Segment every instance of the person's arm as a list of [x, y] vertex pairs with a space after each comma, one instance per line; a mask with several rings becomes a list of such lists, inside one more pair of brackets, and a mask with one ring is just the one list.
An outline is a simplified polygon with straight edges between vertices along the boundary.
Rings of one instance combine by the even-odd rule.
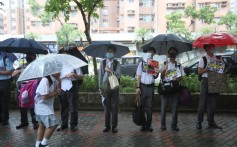
[[22, 69], [18, 69], [20, 70], [16, 70], [12, 73], [12, 77], [17, 77], [22, 71]]
[[7, 57], [5, 63], [6, 61], [6, 68], [5, 66], [6, 70], [4, 71], [0, 71], [0, 75], [12, 75], [12, 74], [14, 70], [12, 61], [9, 59]]
[[100, 90], [100, 87], [102, 83], [103, 78], [102, 80], [104, 74], [103, 67], [103, 59], [100, 63], [100, 67], [98, 71], [98, 76], [99, 88]]
[[141, 94], [140, 84], [141, 82], [142, 68], [142, 62], [144, 61], [140, 62], [137, 68], [137, 73], [136, 71], [137, 77], [137, 88], [136, 86], [137, 90], [137, 93], [140, 94]]
[[81, 68], [80, 68], [76, 70], [76, 74], [75, 71], [72, 76], [77, 80], [82, 80], [83, 78], [83, 74], [81, 70]]
[[202, 74], [207, 72], [209, 70], [206, 68], [204, 68], [204, 61], [202, 57], [199, 61], [198, 70], [198, 74]]
[[5, 70], [7, 71], [0, 71], [0, 75], [12, 75], [13, 71], [9, 70]]
[[168, 64], [167, 66], [168, 63], [162, 65], [160, 70], [161, 74], [161, 79], [164, 79], [165, 77], [166, 72], [168, 68]]
[[119, 79], [121, 76], [121, 66], [119, 62], [117, 61], [118, 62], [115, 72], [114, 70], [114, 75]]
[[59, 75], [57, 78], [56, 76], [56, 80], [58, 81], [57, 85], [57, 89], [53, 92], [45, 95], [42, 95], [42, 98], [45, 100], [49, 99], [58, 95], [61, 93], [61, 80]]

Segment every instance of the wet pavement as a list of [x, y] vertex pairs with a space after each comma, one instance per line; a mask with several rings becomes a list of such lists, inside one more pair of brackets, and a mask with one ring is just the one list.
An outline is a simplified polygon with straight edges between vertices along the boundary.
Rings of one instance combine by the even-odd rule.
[[[60, 146], [69, 147], [144, 147], [163, 147], [167, 146], [172, 147], [176, 146], [181, 147], [223, 147], [230, 146], [237, 147], [237, 114], [216, 114], [216, 123], [224, 128], [221, 130], [211, 129], [207, 127], [207, 122], [203, 122], [203, 130], [196, 130], [195, 125], [196, 113], [179, 113], [179, 126], [180, 130], [179, 132], [175, 132], [170, 129], [171, 117], [170, 112], [167, 116], [167, 131], [160, 131], [160, 114], [156, 112], [153, 115], [153, 124], [154, 132], [140, 132], [140, 127], [133, 124], [132, 119], [131, 112], [119, 112], [119, 118], [118, 133], [114, 134], [112, 132], [104, 133], [102, 131], [104, 124], [104, 119], [103, 112], [99, 111], [83, 111], [79, 113], [79, 122], [78, 131], [72, 133], [69, 129], [62, 132], [54, 132], [54, 133], [49, 141], [49, 146], [62, 147]], [[36, 131], [32, 127], [31, 122], [29, 126], [23, 129], [17, 130], [14, 128], [20, 123], [19, 112], [15, 110], [10, 112], [10, 125], [6, 126], [0, 126], [0, 147], [33, 147], [36, 139]], [[57, 112], [57, 116], [59, 116], [58, 111]]]

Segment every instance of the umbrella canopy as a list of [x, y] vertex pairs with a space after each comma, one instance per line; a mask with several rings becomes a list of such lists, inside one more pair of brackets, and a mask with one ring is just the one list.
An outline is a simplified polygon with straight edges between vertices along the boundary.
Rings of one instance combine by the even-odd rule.
[[[67, 50], [64, 48], [62, 50], [67, 52], [69, 54], [78, 58], [87, 63], [88, 63], [88, 61], [82, 54], [78, 49], [77, 47], [72, 47]], [[82, 72], [85, 76], [85, 74], [89, 74], [88, 65], [81, 67]]]
[[1, 42], [0, 43], [0, 51], [10, 52], [19, 53], [25, 53], [25, 54], [30, 52], [36, 54], [48, 54], [46, 53], [51, 52], [49, 48], [48, 48], [43, 44], [40, 43], [36, 41], [31, 39], [19, 38], [20, 39], [14, 38], [10, 38], [5, 40]]
[[145, 44], [142, 46], [141, 47], [145, 53], [149, 47], [154, 47], [156, 50], [156, 54], [161, 55], [166, 55], [168, 53], [168, 49], [171, 47], [176, 47], [180, 53], [192, 50], [192, 43], [186, 39], [180, 36], [179, 36], [172, 34], [161, 34], [151, 39]]
[[87, 65], [85, 62], [73, 56], [65, 54], [48, 54], [50, 55], [43, 56], [38, 58], [26, 67], [19, 77], [18, 80], [18, 82], [32, 79], [39, 78], [55, 73], [57, 73], [61, 72], [63, 66], [69, 66], [73, 68], [74, 69]]
[[105, 58], [106, 50], [107, 52], [107, 47], [110, 45], [114, 45], [116, 48], [115, 56], [113, 57], [118, 58], [119, 58], [125, 55], [130, 52], [129, 48], [128, 47], [121, 44], [110, 41], [102, 41], [100, 42], [94, 42], [86, 47], [85, 47], [83, 51], [88, 55], [94, 57], [96, 57]]
[[211, 34], [202, 36], [195, 40], [193, 44], [193, 47], [203, 48], [204, 44], [214, 44], [216, 46], [224, 46], [233, 45], [237, 45], [237, 35], [234, 35], [226, 33], [213, 33]]

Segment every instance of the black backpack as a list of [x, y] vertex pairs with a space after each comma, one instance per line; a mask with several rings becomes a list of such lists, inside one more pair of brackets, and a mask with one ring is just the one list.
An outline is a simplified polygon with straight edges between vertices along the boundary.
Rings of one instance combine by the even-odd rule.
[[[203, 58], [204, 64], [204, 68], [206, 68], [207, 64], [207, 59], [204, 55], [202, 58]], [[202, 74], [198, 74], [198, 78], [200, 82], [202, 78]]]

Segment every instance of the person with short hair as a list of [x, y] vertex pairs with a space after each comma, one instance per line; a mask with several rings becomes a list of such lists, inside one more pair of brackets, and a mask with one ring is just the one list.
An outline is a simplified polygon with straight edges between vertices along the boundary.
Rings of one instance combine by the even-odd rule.
[[[218, 94], [209, 93], [208, 90], [208, 72], [207, 65], [209, 64], [210, 60], [215, 60], [217, 61], [221, 59], [216, 59], [218, 58], [214, 55], [215, 49], [215, 45], [213, 44], [204, 44], [203, 48], [205, 49], [206, 53], [206, 55], [199, 60], [198, 70], [198, 74], [201, 75], [200, 90], [200, 96], [199, 103], [197, 120], [196, 124], [196, 128], [198, 129], [202, 129], [202, 125], [201, 123], [203, 122], [205, 107], [207, 103], [207, 116], [208, 124], [210, 128], [222, 129], [222, 127], [218, 126], [215, 121], [214, 119], [214, 115], [216, 110], [216, 96], [217, 98]], [[205, 61], [206, 59], [206, 65], [204, 65], [205, 63], [204, 59]]]
[[108, 83], [108, 79], [109, 77], [112, 73], [119, 79], [121, 75], [121, 68], [120, 64], [116, 59], [115, 61], [114, 56], [116, 52], [116, 47], [112, 45], [109, 45], [107, 48], [106, 54], [105, 55], [106, 59], [101, 62], [98, 75], [99, 85], [99, 89], [101, 93], [102, 99], [102, 103], [104, 108], [105, 118], [105, 127], [102, 132], [106, 132], [110, 131], [111, 127], [111, 116], [112, 118], [112, 131], [113, 133], [117, 133], [118, 115], [119, 92], [119, 88], [112, 90], [111, 91]]
[[[183, 68], [176, 60], [176, 58], [178, 54], [178, 49], [174, 47], [170, 47], [168, 51], [168, 56], [170, 60], [171, 61], [166, 62], [162, 65], [160, 70], [162, 82], [167, 82], [171, 80], [172, 81], [176, 82], [180, 82], [183, 75], [184, 76], [185, 74]], [[172, 120], [171, 129], [175, 131], [179, 131], [179, 127], [177, 126], [178, 122], [178, 104], [180, 95], [180, 91], [178, 90], [174, 92], [169, 94], [163, 95], [161, 95], [161, 128], [162, 130], [166, 130], [166, 109], [168, 101], [171, 97], [172, 103]], [[168, 72], [176, 69], [178, 69], [179, 76], [175, 75], [169, 75], [172, 77], [168, 77], [167, 73], [170, 73]]]
[[153, 131], [152, 124], [152, 103], [154, 96], [154, 86], [155, 78], [157, 78], [158, 74], [158, 68], [156, 69], [154, 69], [156, 73], [157, 74], [150, 74], [147, 69], [149, 60], [152, 60], [156, 52], [155, 48], [151, 47], [150, 46], [147, 50], [147, 60], [145, 61], [140, 62], [137, 68], [137, 72], [136, 73], [138, 78], [137, 83], [137, 92], [140, 96], [140, 101], [143, 113], [142, 114], [142, 127], [139, 129], [142, 131], [146, 131], [146, 130], [151, 132]]
[[8, 125], [9, 123], [9, 102], [11, 95], [11, 76], [14, 70], [12, 61], [6, 55], [2, 53], [0, 53], [0, 123], [3, 125]]

